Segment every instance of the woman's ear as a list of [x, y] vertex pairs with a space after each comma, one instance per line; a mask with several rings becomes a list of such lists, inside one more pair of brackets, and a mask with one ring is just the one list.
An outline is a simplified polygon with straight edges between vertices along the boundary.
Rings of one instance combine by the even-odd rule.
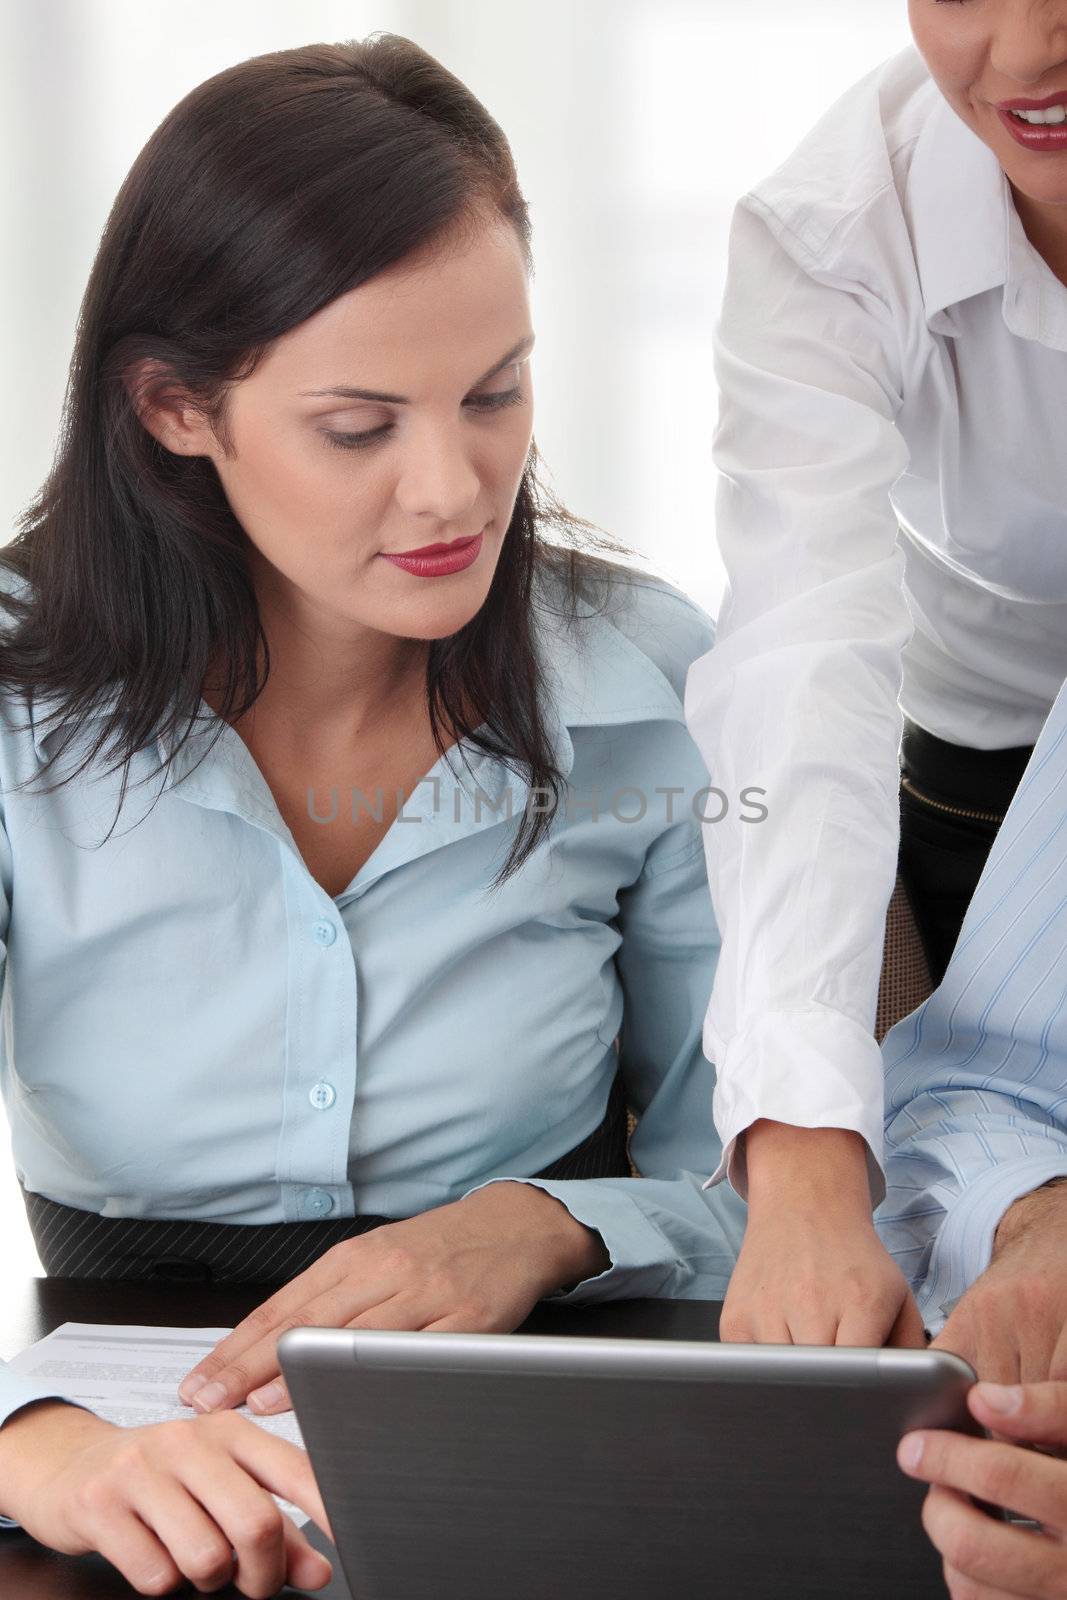
[[123, 382], [135, 411], [144, 428], [166, 449], [176, 454], [214, 457], [223, 453], [207, 418], [188, 393], [183, 390], [164, 363], [154, 358], [145, 358], [123, 371]]

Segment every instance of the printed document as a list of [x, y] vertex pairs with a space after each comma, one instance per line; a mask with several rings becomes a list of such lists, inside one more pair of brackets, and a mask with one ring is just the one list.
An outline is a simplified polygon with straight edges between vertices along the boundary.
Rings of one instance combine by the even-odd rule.
[[[179, 1401], [176, 1388], [183, 1378], [232, 1329], [98, 1324], [67, 1322], [13, 1358], [8, 1365], [29, 1380], [55, 1386], [59, 1393], [81, 1403], [106, 1420], [122, 1426], [139, 1426], [195, 1416], [196, 1412]], [[293, 1410], [263, 1417], [243, 1406], [235, 1409], [261, 1427], [302, 1447], [303, 1441]], [[304, 1511], [276, 1495], [276, 1503], [300, 1526], [309, 1520]]]

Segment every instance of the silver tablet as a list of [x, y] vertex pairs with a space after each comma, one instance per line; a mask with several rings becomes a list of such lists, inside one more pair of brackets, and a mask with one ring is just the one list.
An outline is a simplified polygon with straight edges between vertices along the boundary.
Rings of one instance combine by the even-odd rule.
[[904, 1476], [895, 1463], [895, 1444], [912, 1427], [949, 1427], [980, 1435], [964, 1401], [975, 1374], [963, 1360], [946, 1352], [742, 1345], [656, 1340], [297, 1329], [279, 1341], [281, 1363], [326, 1506], [349, 1587], [356, 1600], [707, 1600], [933, 1600], [945, 1597], [940, 1561], [919, 1522], [925, 1486]]

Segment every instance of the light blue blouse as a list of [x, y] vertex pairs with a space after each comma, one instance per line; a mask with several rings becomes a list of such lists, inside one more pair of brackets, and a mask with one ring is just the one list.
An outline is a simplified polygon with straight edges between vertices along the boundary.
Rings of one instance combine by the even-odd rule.
[[[312, 877], [247, 746], [229, 725], [198, 767], [209, 734], [201, 726], [163, 781], [163, 739], [137, 752], [119, 825], [106, 845], [122, 778], [101, 755], [87, 775], [45, 797], [11, 789], [35, 773], [57, 732], [10, 694], [0, 700], [1, 933], [6, 949], [1, 1070], [17, 1173], [27, 1189], [102, 1215], [260, 1223], [370, 1213], [402, 1218], [457, 1199], [493, 1178], [530, 1176], [576, 1145], [601, 1121], [618, 1059], [639, 1124], [630, 1149], [641, 1178], [540, 1183], [605, 1240], [612, 1266], [569, 1293], [577, 1302], [634, 1296], [722, 1297], [742, 1237], [745, 1209], [727, 1185], [702, 1189], [720, 1154], [711, 1114], [714, 1071], [701, 1052], [701, 1030], [718, 951], [698, 815], [722, 810], [683, 718], [686, 669], [712, 645], [710, 619], [677, 591], [643, 574], [621, 579], [605, 613], [584, 601], [572, 626], [540, 591], [535, 611], [550, 688], [547, 720], [568, 793], [547, 840], [499, 891], [490, 890], [527, 803], [544, 805], [520, 775], [468, 745], [439, 759], [348, 887], [332, 898]], [[40, 1392], [0, 1366], [0, 1420]], [[352, 795], [316, 793], [315, 815], [351, 806]], [[88, 719], [59, 771], [70, 770], [95, 719]]]

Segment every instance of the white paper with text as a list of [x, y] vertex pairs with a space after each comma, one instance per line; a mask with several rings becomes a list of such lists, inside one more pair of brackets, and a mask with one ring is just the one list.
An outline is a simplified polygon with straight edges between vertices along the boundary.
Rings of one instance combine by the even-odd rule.
[[[67, 1322], [13, 1358], [7, 1365], [29, 1380], [55, 1387], [58, 1392], [81, 1403], [106, 1420], [122, 1426], [138, 1426], [191, 1417], [197, 1414], [177, 1398], [178, 1383], [231, 1329], [125, 1325]], [[293, 1410], [273, 1416], [258, 1416], [243, 1406], [234, 1409], [267, 1431], [303, 1447], [303, 1440]], [[273, 1498], [298, 1526], [308, 1521], [306, 1513], [281, 1497]]]

